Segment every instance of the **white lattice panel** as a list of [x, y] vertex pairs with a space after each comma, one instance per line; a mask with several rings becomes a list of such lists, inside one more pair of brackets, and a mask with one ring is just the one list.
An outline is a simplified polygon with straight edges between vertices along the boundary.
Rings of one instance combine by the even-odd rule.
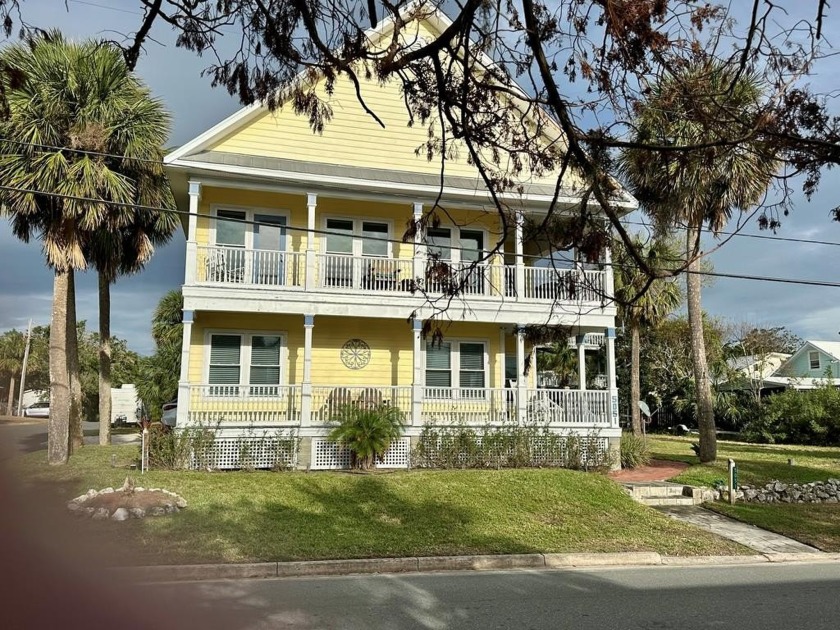
[[[349, 468], [351, 462], [350, 451], [342, 448], [335, 443], [325, 439], [315, 438], [312, 442], [312, 451], [311, 470], [344, 469]], [[382, 461], [376, 463], [376, 468], [409, 468], [410, 438], [401, 438], [393, 442], [384, 455]]]
[[350, 468], [350, 451], [342, 448], [334, 442], [327, 440], [318, 438], [312, 440], [312, 448], [311, 469], [315, 470], [336, 469]]
[[410, 442], [410, 438], [401, 438], [392, 442], [383, 457], [382, 461], [376, 464], [377, 468], [409, 468]]
[[217, 437], [207, 453], [202, 456], [193, 455], [192, 462], [194, 468], [201, 468], [208, 467], [213, 469], [226, 470], [245, 468], [270, 469], [278, 467], [287, 468], [295, 466], [297, 456], [294, 440], [282, 439], [267, 437]]

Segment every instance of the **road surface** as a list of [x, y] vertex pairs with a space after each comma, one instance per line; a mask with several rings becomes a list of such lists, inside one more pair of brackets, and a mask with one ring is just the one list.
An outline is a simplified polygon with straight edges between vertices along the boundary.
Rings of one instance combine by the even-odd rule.
[[659, 629], [816, 630], [835, 630], [840, 622], [840, 563], [732, 566], [620, 568], [552, 571], [470, 572], [406, 575], [228, 581], [143, 586], [139, 591], [160, 606], [183, 610], [195, 607], [205, 614], [226, 616], [226, 628], [331, 628], [351, 630], [406, 629], [433, 629], [484, 630], [508, 628], [517, 630], [556, 629]]

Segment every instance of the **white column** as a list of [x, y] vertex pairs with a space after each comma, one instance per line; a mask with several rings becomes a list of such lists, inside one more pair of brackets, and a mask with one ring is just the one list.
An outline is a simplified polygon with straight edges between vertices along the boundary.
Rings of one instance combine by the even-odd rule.
[[586, 377], [585, 354], [585, 335], [581, 334], [576, 337], [578, 356], [579, 378], [579, 390], [584, 391], [586, 390]]
[[309, 291], [315, 288], [316, 276], [315, 236], [314, 232], [316, 223], [315, 216], [317, 204], [317, 194], [309, 193], [307, 196], [307, 243], [305, 255], [305, 289]]
[[611, 249], [608, 244], [604, 252], [604, 261], [605, 267], [602, 303], [613, 303], [615, 294], [614, 291], [614, 273], [611, 254]]
[[314, 315], [304, 315], [304, 339], [303, 374], [301, 386], [301, 426], [311, 426], [312, 404], [312, 392], [311, 371], [314, 321]]
[[424, 243], [424, 236], [418, 225], [423, 215], [423, 204], [416, 201], [413, 205], [413, 219], [415, 223], [413, 262], [413, 280], [417, 282], [425, 279], [427, 249]]
[[524, 258], [523, 227], [524, 216], [517, 212], [515, 216], [515, 287], [517, 299], [522, 300], [525, 296], [525, 281]]
[[527, 391], [528, 385], [525, 373], [525, 362], [526, 358], [525, 351], [525, 330], [524, 326], [518, 325], [515, 330], [516, 342], [517, 364], [517, 420], [519, 424], [524, 424], [527, 420]]
[[413, 345], [413, 367], [412, 390], [412, 406], [410, 424], [416, 426], [422, 424], [422, 406], [425, 394], [424, 387], [424, 373], [422, 327], [422, 321], [418, 319], [412, 319]]
[[186, 427], [189, 420], [190, 395], [189, 368], [192, 328], [195, 315], [193, 311], [185, 310], [182, 317], [182, 344], [180, 373], [178, 387], [178, 403], [176, 415], [176, 426], [180, 428]]
[[605, 331], [605, 338], [607, 349], [607, 373], [609, 397], [611, 425], [614, 427], [619, 427], [618, 398], [618, 393], [616, 373], [615, 346], [615, 328], [607, 328]]
[[196, 280], [197, 266], [197, 243], [196, 239], [198, 214], [200, 201], [201, 185], [199, 181], [190, 180], [188, 185], [189, 203], [188, 227], [186, 249], [185, 280], [186, 285], [194, 284]]

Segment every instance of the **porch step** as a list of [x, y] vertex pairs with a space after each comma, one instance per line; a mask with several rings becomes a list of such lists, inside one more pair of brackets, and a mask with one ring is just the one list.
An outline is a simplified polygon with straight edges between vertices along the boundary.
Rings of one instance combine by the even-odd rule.
[[645, 505], [654, 506], [696, 505], [702, 503], [701, 492], [690, 486], [665, 482], [627, 482], [623, 484], [625, 492], [635, 500]]

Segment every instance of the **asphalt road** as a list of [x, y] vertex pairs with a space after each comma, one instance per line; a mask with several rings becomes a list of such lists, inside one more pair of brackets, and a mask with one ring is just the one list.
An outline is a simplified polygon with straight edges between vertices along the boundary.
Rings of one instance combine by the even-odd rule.
[[134, 593], [150, 596], [146, 600], [185, 614], [192, 608], [210, 618], [224, 619], [225, 628], [272, 628], [366, 630], [389, 629], [517, 629], [655, 629], [820, 630], [835, 630], [840, 622], [840, 564], [818, 564], [625, 568], [549, 571], [470, 572], [407, 575], [229, 581], [146, 585]]
[[[47, 448], [47, 419], [32, 418], [24, 420], [0, 423], [0, 459], [9, 457], [16, 453], [27, 453]], [[92, 422], [82, 422], [86, 443], [94, 444], [98, 443], [98, 423]], [[112, 443], [127, 443], [139, 441], [139, 434], [119, 434], [112, 436]]]

